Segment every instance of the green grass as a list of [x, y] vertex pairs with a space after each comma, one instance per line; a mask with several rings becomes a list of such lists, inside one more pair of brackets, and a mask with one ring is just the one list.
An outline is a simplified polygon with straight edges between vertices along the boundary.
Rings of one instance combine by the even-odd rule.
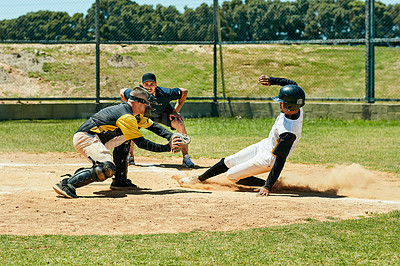
[[49, 152], [53, 151], [58, 152], [68, 152], [75, 151], [72, 142], [72, 137], [76, 131], [83, 122], [83, 120], [44, 120], [26, 121], [21, 120], [17, 121], [0, 121], [0, 147], [1, 145], [0, 151], [5, 152], [16, 152], [20, 151], [27, 152]]
[[103, 236], [90, 235], [86, 236], [62, 236], [58, 235], [32, 236], [20, 236], [0, 235], [0, 264], [5, 265], [25, 265], [29, 264], [40, 265], [48, 264], [101, 265], [141, 264], [158, 265], [266, 265], [274, 264], [283, 265], [315, 265], [352, 265], [356, 264], [377, 265], [400, 264], [400, 245], [398, 239], [400, 232], [400, 211], [356, 220], [349, 220], [337, 222], [310, 222], [302, 224], [228, 232], [212, 232], [196, 231], [188, 233], [170, 234], [141, 235]]
[[[234, 97], [239, 96], [266, 97], [275, 96], [277, 88], [261, 86], [257, 82], [257, 78], [262, 74], [278, 77], [285, 77], [295, 80], [306, 91], [307, 97], [344, 97], [363, 98], [365, 94], [365, 46], [327, 45], [293, 45], [261, 44], [259, 45], [222, 45], [226, 96]], [[122, 49], [120, 45], [102, 45], [100, 72], [101, 76], [101, 97], [118, 97], [118, 93], [121, 88], [134, 86], [140, 84], [143, 73], [154, 72], [157, 76], [159, 85], [165, 87], [181, 87], [189, 90], [189, 96], [213, 96], [213, 45], [128, 45]], [[45, 72], [30, 73], [30, 77], [38, 78], [55, 88], [64, 88], [64, 90], [49, 91], [47, 96], [64, 96], [67, 90], [69, 96], [86, 97], [95, 97], [95, 45], [47, 45], [37, 49], [43, 51], [57, 61], [45, 64]], [[400, 98], [400, 92], [396, 78], [400, 70], [400, 54], [397, 47], [375, 47], [375, 54], [375, 98]], [[132, 68], [120, 68], [108, 66], [107, 60], [116, 54], [131, 57], [138, 65]], [[0, 44], [0, 48], [6, 53], [18, 52], [24, 49], [33, 50], [23, 45]], [[217, 95], [222, 96], [222, 89], [219, 63], [218, 70]], [[44, 96], [41, 90], [36, 97]]]
[[[398, 147], [400, 147], [400, 135], [392, 132], [400, 132], [400, 121], [376, 121], [358, 120], [348, 121], [320, 119], [320, 120], [304, 120], [302, 137], [298, 146], [289, 161], [298, 163], [315, 164], [346, 164], [357, 163], [374, 170], [385, 171], [400, 174], [400, 164], [394, 162], [398, 156]], [[216, 159], [225, 157], [266, 137], [275, 119], [221, 118], [199, 118], [197, 119], [185, 119], [185, 124], [193, 142], [190, 146], [190, 152], [193, 158], [203, 157]], [[19, 151], [30, 152], [75, 152], [72, 142], [72, 137], [84, 120], [46, 120], [42, 121], [0, 121], [0, 152], [15, 152]], [[144, 129], [140, 130], [147, 139], [164, 144], [165, 140]], [[159, 154], [137, 149], [136, 153], [146, 156], [161, 157], [178, 156], [167, 153]]]

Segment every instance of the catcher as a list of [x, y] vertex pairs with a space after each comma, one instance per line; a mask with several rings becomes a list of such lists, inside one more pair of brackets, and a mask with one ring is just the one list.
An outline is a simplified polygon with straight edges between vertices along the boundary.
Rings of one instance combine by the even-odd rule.
[[[263, 75], [259, 77], [258, 82], [264, 86], [277, 85], [284, 86], [279, 90], [279, 95], [273, 98], [273, 100], [279, 102], [281, 112], [277, 118], [270, 132], [268, 137], [234, 154], [222, 159], [200, 176], [186, 177], [179, 180], [180, 185], [199, 183], [204, 181], [219, 174], [227, 172], [227, 178], [232, 181], [238, 184], [245, 185], [262, 186], [256, 189], [259, 196], [268, 196], [273, 186], [277, 180], [285, 164], [286, 160], [291, 154], [297, 145], [301, 136], [303, 119], [303, 111], [302, 107], [305, 103], [305, 93], [294, 81], [282, 78], [276, 78]], [[266, 172], [270, 172], [266, 181], [252, 176]]]
[[[75, 149], [93, 163], [92, 167], [78, 169], [73, 175], [63, 179], [52, 188], [61, 196], [69, 198], [77, 198], [76, 189], [94, 182], [101, 182], [116, 175], [110, 187], [116, 189], [120, 188], [127, 189], [138, 188], [127, 177], [127, 160], [128, 152], [126, 142], [132, 141], [140, 148], [155, 152], [179, 152], [183, 145], [187, 145], [191, 139], [186, 135], [179, 133], [174, 134], [158, 124], [143, 116], [146, 108], [149, 104], [148, 100], [150, 95], [146, 89], [139, 87], [135, 87], [131, 92], [127, 103], [122, 103], [118, 105], [107, 107], [101, 110], [92, 116], [85, 122], [81, 126], [75, 134], [73, 138], [73, 142]], [[145, 139], [138, 128], [145, 128], [170, 141], [166, 144], [158, 144]], [[110, 148], [115, 148], [112, 157], [110, 153]]]

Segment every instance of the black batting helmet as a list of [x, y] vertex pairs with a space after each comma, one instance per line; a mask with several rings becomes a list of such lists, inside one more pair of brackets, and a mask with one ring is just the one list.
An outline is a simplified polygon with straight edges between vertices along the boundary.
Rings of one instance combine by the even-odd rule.
[[305, 93], [302, 88], [296, 85], [285, 85], [281, 89], [280, 88], [279, 95], [272, 98], [274, 101], [283, 103], [284, 105], [283, 107], [287, 110], [292, 111], [298, 109], [303, 106], [304, 106], [305, 102]]

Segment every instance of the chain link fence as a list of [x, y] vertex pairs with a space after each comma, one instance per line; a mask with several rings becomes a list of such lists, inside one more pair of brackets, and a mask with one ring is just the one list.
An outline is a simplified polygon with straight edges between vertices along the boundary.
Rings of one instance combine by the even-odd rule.
[[[305, 89], [308, 98], [317, 100], [390, 101], [400, 101], [400, 89], [397, 81], [400, 70], [400, 1], [385, 2], [335, 1], [291, 1], [237, 0], [218, 2], [173, 1], [135, 2], [130, 0], [70, 1], [57, 0], [43, 4], [41, 0], [32, 0], [25, 3], [16, 1], [1, 5], [0, 18], [0, 96], [1, 100], [30, 99], [43, 100], [66, 99], [118, 99], [120, 88], [138, 85], [143, 73], [152, 72], [156, 74], [159, 86], [188, 88], [190, 99], [269, 99], [276, 94], [276, 88], [258, 85], [257, 78], [262, 74], [289, 78], [294, 80]], [[87, 5], [79, 10], [70, 10], [66, 4]], [[370, 19], [367, 14], [374, 14]]]

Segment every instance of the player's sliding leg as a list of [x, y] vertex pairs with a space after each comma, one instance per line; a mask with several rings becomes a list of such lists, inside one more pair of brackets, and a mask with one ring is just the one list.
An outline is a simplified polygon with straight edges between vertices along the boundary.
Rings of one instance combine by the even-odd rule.
[[220, 174], [225, 173], [229, 169], [225, 164], [224, 162], [225, 158], [222, 158], [220, 161], [210, 168], [205, 172], [198, 177], [199, 181], [203, 182], [204, 181], [210, 178]]
[[179, 182], [181, 184], [192, 184], [196, 183], [203, 182], [208, 179], [215, 176], [226, 172], [228, 169], [224, 162], [225, 158], [222, 158], [219, 162], [214, 165], [205, 172], [199, 176], [195, 176], [187, 177], [180, 179]]

